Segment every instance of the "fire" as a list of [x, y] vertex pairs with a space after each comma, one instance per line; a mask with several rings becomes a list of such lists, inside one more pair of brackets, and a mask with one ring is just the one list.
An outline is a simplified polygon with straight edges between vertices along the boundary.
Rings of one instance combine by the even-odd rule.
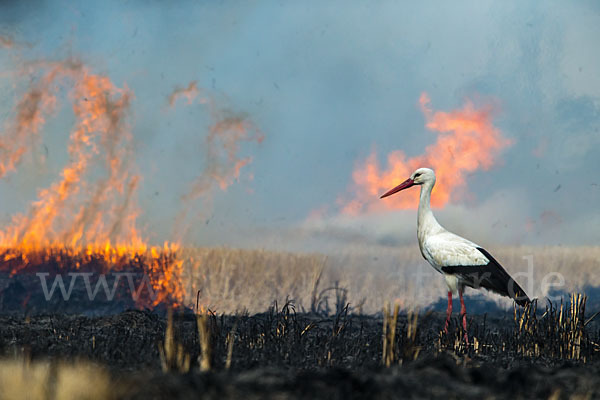
[[[17, 169], [26, 155], [40, 142], [45, 122], [60, 107], [62, 93], [66, 92], [71, 102], [74, 121], [67, 146], [68, 160], [56, 182], [38, 191], [37, 198], [25, 212], [15, 215], [10, 223], [0, 231], [0, 272], [9, 274], [47, 272], [57, 274], [76, 271], [99, 273], [135, 273], [148, 278], [152, 290], [145, 296], [136, 296], [136, 303], [140, 308], [161, 304], [182, 305], [186, 296], [183, 285], [185, 256], [178, 245], [166, 242], [163, 246], [148, 246], [135, 225], [139, 211], [136, 205], [136, 195], [141, 179], [133, 163], [133, 136], [127, 122], [133, 92], [125, 86], [119, 88], [106, 76], [94, 73], [79, 60], [71, 59], [62, 62], [42, 62], [29, 65], [30, 85], [16, 105], [13, 118], [0, 138], [0, 179]], [[199, 103], [208, 105], [211, 124], [203, 147], [206, 165], [183, 198], [184, 204], [180, 220], [184, 220], [190, 201], [211, 193], [213, 188], [224, 190], [240, 178], [241, 170], [252, 162], [252, 158], [241, 156], [240, 144], [245, 141], [261, 142], [264, 136], [247, 117], [221, 109], [212, 98], [200, 98]], [[176, 88], [167, 100], [172, 107], [181, 96], [191, 105], [201, 92], [195, 81], [184, 88]]]
[[[17, 107], [16, 130], [9, 138], [18, 138], [38, 135], [44, 121], [44, 111], [57, 102], [54, 92], [67, 81], [73, 85], [69, 95], [73, 101], [73, 110], [75, 122], [68, 145], [69, 163], [64, 167], [59, 180], [50, 186], [38, 192], [38, 198], [32, 205], [26, 215], [14, 216], [12, 224], [0, 233], [0, 243], [6, 246], [21, 246], [29, 248], [39, 248], [58, 243], [73, 247], [89, 244], [119, 243], [140, 244], [141, 240], [135, 228], [135, 218], [126, 218], [131, 208], [130, 198], [137, 184], [138, 177], [130, 173], [131, 145], [131, 134], [124, 121], [132, 95], [129, 90], [116, 88], [107, 77], [92, 74], [78, 61], [48, 64], [48, 70], [38, 83], [32, 86]], [[89, 176], [98, 169], [103, 170], [104, 176], [93, 181]], [[4, 171], [14, 168], [18, 160], [12, 157]], [[21, 144], [17, 148], [16, 154], [23, 154], [28, 149]]]
[[133, 172], [132, 134], [126, 122], [133, 93], [126, 87], [120, 88], [113, 84], [108, 77], [93, 73], [77, 59], [63, 62], [43, 63], [37, 73], [40, 77], [32, 83], [17, 105], [14, 118], [7, 132], [0, 139], [0, 178], [16, 168], [41, 132], [46, 119], [58, 105], [57, 96], [61, 87], [68, 87], [75, 121], [67, 146], [69, 161], [62, 171], [58, 180], [46, 188], [39, 190], [37, 198], [25, 213], [14, 216], [11, 223], [0, 232], [0, 270], [14, 274], [25, 269], [30, 272], [46, 268], [50, 265], [60, 265], [67, 269], [87, 268], [100, 272], [133, 270], [147, 275], [157, 295], [151, 304], [141, 302], [140, 307], [167, 301], [177, 304], [183, 299], [184, 293], [181, 282], [181, 269], [183, 261], [178, 258], [178, 246], [166, 244], [162, 247], [148, 247], [136, 228], [137, 208], [135, 202], [135, 194], [141, 178]]
[[436, 111], [431, 110], [429, 96], [424, 92], [419, 99], [420, 107], [425, 117], [427, 129], [440, 133], [435, 143], [426, 147], [424, 154], [409, 158], [400, 150], [393, 151], [387, 155], [387, 168], [382, 170], [379, 165], [377, 154], [373, 151], [362, 164], [355, 168], [353, 175], [355, 198], [348, 202], [341, 200], [342, 212], [349, 214], [357, 214], [382, 210], [416, 208], [418, 204], [419, 191], [415, 190], [405, 192], [400, 195], [391, 197], [385, 201], [380, 201], [379, 196], [405, 179], [418, 167], [431, 167], [436, 171], [437, 181], [432, 198], [432, 207], [443, 207], [450, 201], [454, 192], [465, 188], [465, 174], [481, 169], [486, 170], [494, 165], [496, 155], [504, 148], [512, 144], [511, 140], [504, 138], [500, 130], [493, 126], [492, 121], [494, 107], [489, 104], [477, 107], [469, 99], [461, 109], [448, 112]]

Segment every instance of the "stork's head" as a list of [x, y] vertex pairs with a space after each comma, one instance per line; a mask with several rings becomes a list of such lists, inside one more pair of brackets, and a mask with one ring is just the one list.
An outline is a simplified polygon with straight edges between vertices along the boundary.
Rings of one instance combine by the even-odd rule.
[[380, 197], [383, 198], [391, 195], [415, 185], [431, 184], [432, 185], [434, 184], [436, 179], [435, 174], [433, 170], [428, 168], [419, 168], [412, 173], [410, 177], [399, 185], [385, 193], [385, 194]]

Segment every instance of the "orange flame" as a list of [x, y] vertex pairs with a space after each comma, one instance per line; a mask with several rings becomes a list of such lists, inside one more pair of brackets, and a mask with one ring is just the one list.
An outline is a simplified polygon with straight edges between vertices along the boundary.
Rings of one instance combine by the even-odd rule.
[[499, 130], [491, 124], [494, 108], [489, 104], [478, 108], [470, 101], [466, 102], [462, 109], [449, 112], [433, 111], [430, 107], [430, 99], [424, 92], [419, 99], [419, 103], [426, 120], [426, 128], [440, 133], [435, 143], [426, 147], [425, 154], [407, 159], [402, 150], [395, 150], [388, 154], [388, 167], [384, 170], [380, 170], [376, 153], [372, 152], [362, 165], [356, 166], [353, 175], [355, 198], [349, 201], [339, 200], [343, 213], [351, 214], [396, 209], [409, 209], [418, 207], [419, 190], [409, 190], [384, 201], [379, 200], [379, 196], [404, 180], [418, 167], [430, 167], [436, 171], [437, 181], [432, 198], [432, 207], [443, 207], [449, 202], [453, 193], [458, 189], [465, 188], [465, 174], [481, 169], [486, 170], [492, 167], [495, 161], [495, 157], [500, 150], [512, 144], [511, 140], [504, 138]]
[[[135, 220], [124, 218], [131, 223], [123, 227], [124, 205], [130, 206], [131, 191], [136, 186], [138, 178], [130, 175], [128, 162], [131, 158], [131, 135], [124, 121], [132, 94], [129, 90], [116, 88], [107, 77], [91, 74], [80, 62], [49, 63], [49, 70], [41, 79], [40, 83], [33, 85], [19, 104], [16, 120], [16, 130], [9, 136], [15, 144], [15, 137], [19, 140], [28, 133], [37, 134], [44, 121], [39, 104], [54, 104], [56, 100], [52, 90], [57, 90], [57, 84], [65, 80], [73, 81], [73, 87], [69, 96], [73, 99], [73, 110], [76, 121], [68, 143], [69, 164], [63, 169], [60, 180], [38, 192], [38, 200], [33, 203], [27, 215], [18, 215], [13, 218], [13, 223], [0, 233], [0, 244], [14, 246], [43, 247], [57, 242], [71, 247], [91, 243], [142, 243], [135, 229]], [[86, 174], [94, 168], [96, 163], [105, 169], [107, 176], [93, 181]], [[17, 161], [14, 157], [9, 159], [8, 167], [14, 167]], [[21, 146], [18, 153], [22, 154], [26, 148]], [[105, 226], [107, 220], [113, 222]]]
[[55, 93], [61, 85], [69, 84], [75, 122], [68, 144], [69, 163], [65, 166], [58, 181], [38, 192], [38, 198], [30, 207], [27, 213], [14, 216], [11, 224], [0, 232], [0, 269], [8, 268], [13, 274], [25, 268], [31, 269], [54, 263], [76, 269], [88, 265], [105, 270], [120, 270], [133, 267], [148, 275], [157, 296], [152, 302], [153, 306], [166, 300], [179, 304], [184, 295], [181, 279], [181, 266], [184, 261], [178, 259], [178, 247], [165, 243], [164, 248], [147, 246], [136, 229], [137, 210], [134, 199], [140, 176], [132, 173], [132, 135], [125, 121], [133, 94], [129, 89], [116, 87], [107, 77], [91, 73], [83, 64], [74, 59], [63, 62], [41, 64], [42, 77], [33, 82], [17, 106], [15, 118], [9, 130], [0, 140], [0, 178], [17, 166], [30, 145], [30, 137], [37, 137], [45, 121], [44, 117], [53, 110], [57, 102]]
[[[135, 199], [140, 177], [133, 172], [132, 135], [126, 121], [133, 92], [126, 87], [120, 88], [113, 84], [108, 77], [91, 73], [87, 67], [75, 59], [63, 62], [31, 64], [34, 79], [16, 107], [14, 119], [0, 138], [0, 178], [17, 168], [23, 157], [40, 137], [46, 119], [58, 105], [57, 98], [61, 88], [67, 87], [75, 121], [67, 148], [69, 160], [56, 182], [38, 192], [37, 198], [25, 213], [14, 216], [11, 223], [0, 232], [0, 271], [14, 274], [26, 268], [31, 272], [55, 266], [62, 269], [90, 269], [101, 272], [134, 270], [147, 276], [156, 295], [154, 299], [140, 298], [138, 305], [144, 307], [166, 302], [181, 306], [186, 294], [183, 285], [183, 260], [178, 245], [167, 243], [162, 247], [148, 247], [135, 226], [138, 213]], [[231, 114], [215, 107], [213, 100], [200, 99], [200, 103], [208, 103], [213, 121], [206, 140], [206, 166], [183, 200], [191, 200], [208, 193], [214, 186], [224, 190], [240, 177], [241, 169], [252, 162], [252, 158], [239, 156], [241, 141], [263, 141], [263, 134], [245, 117]], [[175, 90], [169, 97], [169, 104], [174, 105], [179, 97], [185, 97], [190, 105], [200, 92], [195, 82], [191, 82], [187, 88]]]

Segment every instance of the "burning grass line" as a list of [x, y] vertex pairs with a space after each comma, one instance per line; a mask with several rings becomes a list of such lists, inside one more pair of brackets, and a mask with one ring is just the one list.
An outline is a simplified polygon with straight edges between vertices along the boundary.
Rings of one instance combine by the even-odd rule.
[[[62, 279], [61, 274], [83, 274], [90, 273], [98, 275], [111, 274], [121, 275], [136, 274], [143, 277], [136, 290], [134, 286], [133, 276], [126, 276], [121, 280], [129, 282], [130, 295], [138, 308], [151, 307], [161, 304], [176, 306], [182, 304], [185, 296], [182, 278], [182, 260], [177, 246], [166, 243], [164, 247], [128, 246], [110, 245], [98, 246], [94, 245], [71, 247], [56, 244], [52, 246], [32, 249], [17, 247], [0, 248], [0, 273], [7, 273], [12, 277], [22, 273], [40, 273], [52, 275], [52, 279]], [[143, 287], [147, 285], [147, 293], [142, 294]]]

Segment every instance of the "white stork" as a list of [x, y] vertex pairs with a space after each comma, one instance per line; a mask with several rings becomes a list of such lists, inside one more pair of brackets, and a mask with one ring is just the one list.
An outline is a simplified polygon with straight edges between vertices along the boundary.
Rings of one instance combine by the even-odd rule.
[[468, 286], [476, 289], [483, 288], [514, 299], [522, 307], [531, 301], [523, 290], [496, 260], [485, 250], [476, 244], [444, 229], [438, 222], [431, 211], [430, 204], [431, 193], [436, 181], [435, 172], [430, 168], [419, 168], [405, 181], [380, 197], [384, 198], [415, 185], [421, 185], [421, 189], [417, 222], [417, 235], [420, 249], [423, 256], [437, 271], [443, 274], [448, 286], [448, 301], [447, 316], [444, 330], [447, 331], [452, 311], [452, 294], [458, 291], [461, 304], [462, 323], [465, 334], [464, 339], [468, 344], [466, 310], [463, 298], [464, 287]]

